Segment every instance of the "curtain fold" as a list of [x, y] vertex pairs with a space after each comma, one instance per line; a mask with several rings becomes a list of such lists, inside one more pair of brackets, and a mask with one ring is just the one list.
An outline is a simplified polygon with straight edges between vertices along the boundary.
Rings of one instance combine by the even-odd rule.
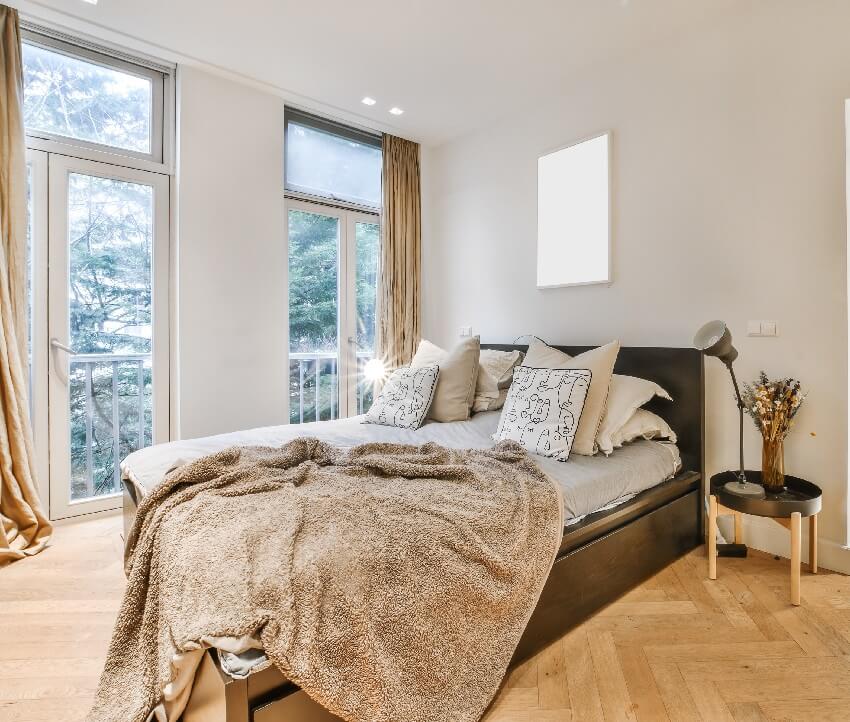
[[379, 301], [379, 356], [390, 370], [411, 362], [420, 338], [421, 231], [420, 170], [420, 144], [386, 134], [383, 137], [383, 192], [380, 294]]
[[28, 379], [25, 370], [28, 356], [27, 241], [27, 222], [25, 138], [23, 114], [23, 75], [18, 11], [0, 4], [0, 566], [41, 551], [49, 540], [52, 530], [38, 497], [35, 472], [35, 459], [28, 398]]

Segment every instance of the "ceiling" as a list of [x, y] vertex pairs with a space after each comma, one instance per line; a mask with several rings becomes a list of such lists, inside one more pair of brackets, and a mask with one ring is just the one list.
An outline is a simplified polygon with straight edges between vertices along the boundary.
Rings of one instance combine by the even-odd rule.
[[[283, 96], [304, 106], [433, 145], [489, 124], [520, 106], [540, 102], [588, 65], [650, 46], [664, 37], [711, 20], [734, 5], [736, 0], [514, 0], [321, 0], [242, 0], [236, 4], [219, 0], [101, 0], [94, 6], [80, 0], [12, 0], [24, 13], [132, 46], [149, 45], [165, 58], [205, 63], [274, 87]], [[379, 101], [371, 108], [360, 103], [365, 94]], [[392, 116], [387, 112], [392, 105], [405, 109], [402, 116]]]

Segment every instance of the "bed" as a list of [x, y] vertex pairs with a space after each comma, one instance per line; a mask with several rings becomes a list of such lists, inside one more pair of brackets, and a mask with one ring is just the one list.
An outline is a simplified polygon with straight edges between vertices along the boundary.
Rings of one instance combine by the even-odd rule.
[[[608, 457], [573, 457], [566, 463], [536, 457], [535, 461], [562, 487], [565, 525], [561, 546], [545, 587], [514, 656], [514, 664], [524, 660], [605, 605], [701, 543], [703, 527], [702, 484], [703, 472], [703, 357], [693, 349], [622, 347], [614, 371], [653, 380], [668, 390], [676, 402], [656, 400], [647, 407], [662, 416], [678, 434], [677, 445], [656, 441], [635, 441]], [[466, 421], [447, 424], [429, 423], [416, 431], [362, 424], [358, 418], [298, 426], [279, 426], [165, 444], [134, 452], [122, 464], [125, 492], [124, 503], [125, 529], [132, 523], [138, 501], [174, 466], [233, 445], [278, 445], [298, 436], [314, 435], [342, 447], [378, 440], [420, 444], [431, 440], [453, 448], [487, 448], [501, 412], [484, 412]], [[208, 650], [197, 673], [183, 719], [228, 722], [290, 720], [305, 722], [339, 719], [326, 712], [290, 682], [255, 649], [239, 655]], [[499, 350], [525, 350], [525, 346], [482, 345]], [[555, 347], [574, 356], [588, 347]]]

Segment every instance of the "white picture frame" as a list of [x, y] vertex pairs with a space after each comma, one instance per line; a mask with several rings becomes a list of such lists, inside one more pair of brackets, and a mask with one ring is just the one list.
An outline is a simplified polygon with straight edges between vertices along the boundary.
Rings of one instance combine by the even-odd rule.
[[606, 131], [546, 152], [538, 157], [537, 289], [542, 289], [612, 283], [611, 182], [611, 131]]

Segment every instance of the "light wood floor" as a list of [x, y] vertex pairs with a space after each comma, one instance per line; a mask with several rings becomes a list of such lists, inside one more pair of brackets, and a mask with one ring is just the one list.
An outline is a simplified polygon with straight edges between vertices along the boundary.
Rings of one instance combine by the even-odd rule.
[[[789, 563], [753, 551], [747, 560], [719, 559], [717, 582], [708, 581], [703, 550], [697, 550], [609, 607], [509, 675], [486, 718], [487, 722], [587, 722], [595, 720], [704, 721], [741, 720], [850, 720], [850, 578], [827, 572], [803, 575], [801, 608], [789, 606]], [[123, 588], [119, 517], [83, 521], [58, 527], [52, 547], [36, 557], [0, 570], [0, 722], [63, 722], [82, 719], [90, 704]]]

